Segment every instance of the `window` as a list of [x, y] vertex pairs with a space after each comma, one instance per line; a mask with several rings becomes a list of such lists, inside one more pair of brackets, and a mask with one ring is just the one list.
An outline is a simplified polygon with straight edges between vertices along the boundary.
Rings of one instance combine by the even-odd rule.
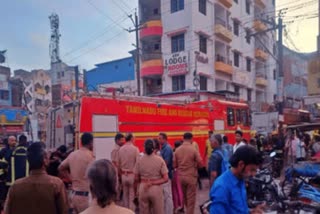
[[159, 9], [157, 8], [153, 10], [153, 14], [155, 15], [159, 15]]
[[200, 76], [200, 90], [202, 90], [206, 91], [207, 89], [207, 77], [203, 76]]
[[0, 92], [0, 99], [3, 100], [9, 100], [9, 91], [3, 90], [1, 91]]
[[275, 0], [272, 0], [272, 4], [274, 7], [275, 3]]
[[184, 51], [185, 41], [184, 34], [180, 34], [182, 35], [173, 36], [171, 39], [172, 53], [183, 51]]
[[277, 95], [275, 93], [273, 96], [273, 100], [276, 101], [277, 99]]
[[200, 52], [205, 53], [207, 53], [207, 38], [204, 36], [200, 35], [199, 38], [199, 42]]
[[250, 30], [247, 29], [246, 32], [246, 41], [249, 45], [251, 43], [251, 39], [250, 34], [251, 34]]
[[228, 126], [233, 126], [235, 125], [234, 118], [235, 120], [234, 113], [234, 109], [230, 108], [227, 108], [227, 120]]
[[206, 0], [199, 0], [199, 12], [205, 15], [206, 15]]
[[238, 0], [234, 0], [234, 2], [238, 4]]
[[239, 67], [240, 63], [240, 54], [238, 52], [234, 51], [234, 66]]
[[240, 25], [239, 21], [235, 20], [233, 20], [233, 24], [234, 34], [237, 36], [239, 36], [239, 23]]
[[184, 10], [184, 0], [171, 0], [171, 13], [178, 12], [176, 11]]
[[277, 77], [276, 73], [276, 70], [274, 68], [273, 73], [273, 78], [275, 81]]
[[181, 76], [173, 76], [172, 79], [172, 91], [180, 91], [185, 90], [185, 76], [183, 75], [179, 75]]
[[60, 79], [61, 75], [60, 77], [60, 72], [57, 72], [57, 78]]
[[250, 1], [248, 0], [246, 0], [245, 6], [246, 8], [246, 13], [249, 14], [250, 14]]
[[320, 78], [318, 78], [318, 88], [320, 88]]
[[241, 111], [242, 110], [238, 109], [236, 111], [236, 120], [239, 125], [241, 122]]
[[276, 45], [274, 43], [273, 48], [273, 54], [276, 55]]
[[61, 77], [64, 77], [64, 71], [61, 72]]
[[160, 44], [155, 44], [154, 46], [154, 50], [160, 50]]
[[251, 89], [247, 89], [247, 100], [250, 101], [252, 100], [252, 90]]
[[118, 65], [115, 65], [115, 69], [118, 69]]
[[240, 90], [239, 86], [238, 85], [234, 85], [234, 92], [238, 94], [239, 94]]
[[251, 72], [251, 59], [250, 58], [246, 58], [246, 67], [248, 72]]
[[249, 124], [248, 116], [248, 112], [245, 110], [241, 110], [241, 117], [242, 123], [243, 125], [248, 126]]

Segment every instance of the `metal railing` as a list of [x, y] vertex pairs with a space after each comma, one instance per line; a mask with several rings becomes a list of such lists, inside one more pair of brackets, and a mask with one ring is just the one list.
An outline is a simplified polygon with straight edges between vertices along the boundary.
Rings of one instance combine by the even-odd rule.
[[161, 20], [161, 15], [152, 15], [150, 16], [142, 17], [140, 21], [140, 24], [143, 24], [149, 21], [152, 21]]
[[215, 59], [217, 62], [222, 62], [226, 64], [232, 65], [232, 61], [230, 60], [226, 57], [219, 54], [216, 54]]
[[151, 52], [153, 53], [147, 52], [143, 52], [141, 56], [142, 61], [145, 61], [157, 59], [162, 59], [162, 54], [159, 52]]
[[231, 25], [228, 24], [226, 20], [220, 17], [216, 16], [215, 17], [215, 23], [216, 25], [219, 24], [223, 26], [229, 30], [230, 31], [232, 31], [232, 29]]

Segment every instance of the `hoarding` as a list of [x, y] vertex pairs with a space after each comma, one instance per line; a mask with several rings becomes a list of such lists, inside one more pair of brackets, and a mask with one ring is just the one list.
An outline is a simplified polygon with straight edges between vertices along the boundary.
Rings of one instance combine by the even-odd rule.
[[180, 53], [175, 53], [166, 57], [165, 58], [165, 62], [166, 70], [168, 71], [168, 75], [171, 76], [179, 75], [183, 75], [189, 72], [189, 66], [188, 53], [186, 52], [178, 52]]

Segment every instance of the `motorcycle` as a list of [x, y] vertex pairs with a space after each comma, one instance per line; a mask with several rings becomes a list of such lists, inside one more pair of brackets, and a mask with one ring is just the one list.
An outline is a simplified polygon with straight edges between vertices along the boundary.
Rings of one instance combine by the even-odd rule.
[[314, 181], [319, 182], [319, 176], [320, 164], [316, 164], [311, 162], [304, 162], [293, 166], [287, 169], [285, 179], [282, 185], [282, 192], [286, 199], [300, 201], [304, 207], [309, 208], [307, 209], [315, 210], [320, 213], [320, 188], [315, 185]]

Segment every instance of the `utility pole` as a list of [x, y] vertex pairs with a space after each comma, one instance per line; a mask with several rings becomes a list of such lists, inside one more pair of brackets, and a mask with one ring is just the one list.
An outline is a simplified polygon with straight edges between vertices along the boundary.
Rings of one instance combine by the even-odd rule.
[[139, 31], [143, 28], [144, 28], [143, 26], [139, 24], [137, 12], [136, 10], [134, 20], [132, 16], [133, 15], [129, 15], [129, 17], [131, 20], [134, 26], [134, 28], [133, 29], [129, 29], [126, 31], [130, 32], [128, 33], [135, 32], [136, 40], [136, 57], [135, 55], [136, 61], [136, 68], [137, 86], [137, 90], [138, 96], [141, 96], [141, 91], [140, 74], [140, 48], [139, 35]]
[[278, 60], [278, 67], [279, 65], [278, 75], [279, 79], [277, 80], [278, 98], [281, 103], [283, 100], [283, 92], [284, 88], [283, 83], [284, 74], [283, 67], [283, 25], [283, 21], [281, 17], [281, 10], [279, 15], [278, 22]]

